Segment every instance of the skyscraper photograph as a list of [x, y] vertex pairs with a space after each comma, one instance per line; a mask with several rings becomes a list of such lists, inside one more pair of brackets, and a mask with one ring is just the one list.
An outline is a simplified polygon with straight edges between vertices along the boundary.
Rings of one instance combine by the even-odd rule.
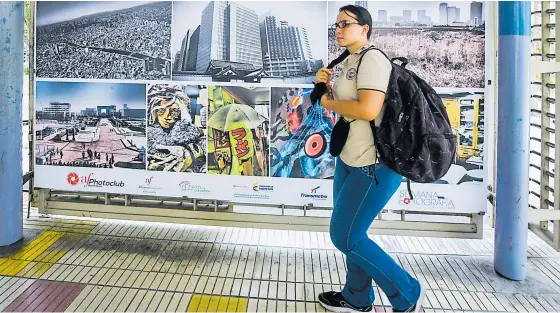
[[[173, 11], [174, 15], [172, 29], [173, 79], [185, 81], [270, 82], [299, 83], [311, 83], [314, 79], [316, 71], [325, 64], [327, 44], [326, 39], [326, 2], [295, 2], [288, 7], [279, 2], [239, 2], [221, 1], [219, 2], [180, 2], [174, 3]], [[177, 18], [189, 15], [188, 19]]]

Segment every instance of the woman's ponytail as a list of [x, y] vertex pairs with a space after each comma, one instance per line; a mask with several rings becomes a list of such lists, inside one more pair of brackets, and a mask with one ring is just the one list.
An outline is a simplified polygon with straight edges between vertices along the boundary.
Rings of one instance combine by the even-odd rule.
[[[314, 85], [314, 88], [310, 95], [310, 99], [313, 104], [317, 102], [327, 91], [327, 85], [324, 83], [318, 83]], [[349, 51], [346, 49], [342, 54], [328, 64], [327, 68], [330, 69], [334, 68], [335, 66], [339, 64], [350, 55]]]

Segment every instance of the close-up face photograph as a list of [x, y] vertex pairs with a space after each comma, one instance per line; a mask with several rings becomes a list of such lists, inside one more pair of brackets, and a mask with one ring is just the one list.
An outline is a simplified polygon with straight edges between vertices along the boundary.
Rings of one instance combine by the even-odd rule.
[[154, 101], [150, 110], [152, 117], [152, 124], [157, 122], [162, 128], [167, 129], [172, 128], [175, 123], [176, 122], [181, 119], [181, 108], [185, 108], [186, 103], [189, 99], [185, 97], [184, 99], [179, 98], [173, 99], [162, 99], [158, 101], [157, 97]]

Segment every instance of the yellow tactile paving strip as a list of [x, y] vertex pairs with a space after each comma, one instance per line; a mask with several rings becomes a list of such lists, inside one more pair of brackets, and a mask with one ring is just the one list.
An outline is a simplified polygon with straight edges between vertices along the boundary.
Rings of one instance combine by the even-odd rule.
[[[38, 278], [45, 273], [67, 253], [73, 245], [83, 238], [85, 234], [90, 233], [96, 226], [99, 222], [88, 221], [57, 219], [51, 219], [34, 217], [33, 219], [26, 219], [23, 227], [27, 229], [44, 230], [40, 235], [18, 251], [5, 258], [0, 258], [0, 276], [14, 276], [32, 278]], [[61, 238], [66, 237], [66, 240], [61, 244]]]
[[186, 312], [247, 312], [248, 299], [244, 298], [228, 297], [201, 295], [195, 294], [191, 299], [188, 307]]
[[[27, 267], [32, 262], [41, 256], [56, 242], [66, 234], [62, 232], [46, 231], [17, 252], [6, 258], [0, 258], [0, 275], [7, 276], [15, 276]], [[56, 257], [58, 253], [55, 252], [46, 262], [41, 262], [41, 264], [34, 262], [33, 269], [35, 269], [34, 274], [48, 268], [58, 261]], [[27, 269], [24, 273], [29, 273], [31, 269]], [[52, 251], [47, 254], [49, 255], [55, 251]]]

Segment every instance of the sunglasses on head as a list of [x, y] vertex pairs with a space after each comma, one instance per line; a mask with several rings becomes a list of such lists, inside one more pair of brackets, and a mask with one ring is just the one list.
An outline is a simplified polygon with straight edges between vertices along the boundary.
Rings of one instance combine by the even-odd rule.
[[360, 23], [358, 22], [351, 22], [344, 20], [343, 21], [334, 23], [332, 26], [333, 29], [338, 28], [336, 27], [343, 29], [347, 27], [352, 24], [355, 24], [360, 25]]

